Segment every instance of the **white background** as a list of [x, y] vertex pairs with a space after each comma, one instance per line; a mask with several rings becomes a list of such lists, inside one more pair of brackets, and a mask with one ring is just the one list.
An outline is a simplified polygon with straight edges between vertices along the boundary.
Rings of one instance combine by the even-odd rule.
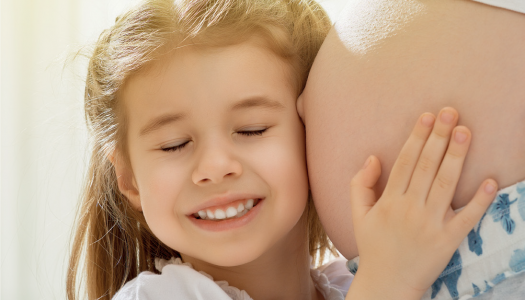
[[[81, 184], [87, 161], [87, 137], [83, 114], [83, 78], [86, 73], [86, 59], [67, 60], [79, 49], [94, 42], [102, 30], [113, 24], [116, 16], [133, 2], [123, 0], [1, 0], [1, 72], [0, 79], [1, 111], [0, 212], [0, 268], [1, 272], [0, 299], [65, 299], [65, 280], [72, 223], [77, 205]], [[348, 0], [320, 0], [333, 21]]]

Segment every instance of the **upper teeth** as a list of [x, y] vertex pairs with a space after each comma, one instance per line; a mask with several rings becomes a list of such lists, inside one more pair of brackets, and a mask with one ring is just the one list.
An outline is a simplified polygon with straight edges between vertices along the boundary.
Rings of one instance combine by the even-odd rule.
[[248, 199], [245, 204], [241, 203], [236, 207], [234, 206], [227, 207], [225, 210], [221, 209], [217, 209], [213, 211], [209, 209], [205, 210], [201, 210], [196, 214], [194, 214], [195, 217], [199, 217], [202, 219], [208, 219], [213, 220], [215, 219], [220, 220], [228, 218], [240, 217], [247, 213], [254, 205], [255, 199]]

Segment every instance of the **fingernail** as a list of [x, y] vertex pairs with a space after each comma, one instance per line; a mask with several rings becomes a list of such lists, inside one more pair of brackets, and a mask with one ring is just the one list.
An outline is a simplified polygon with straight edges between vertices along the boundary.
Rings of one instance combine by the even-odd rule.
[[428, 127], [432, 127], [434, 123], [434, 118], [431, 114], [427, 114], [422, 117], [421, 122], [424, 126]]
[[367, 160], [366, 160], [364, 165], [363, 165], [362, 169], [366, 169], [370, 163], [371, 161], [371, 157], [368, 157]]
[[461, 143], [465, 142], [467, 138], [467, 134], [463, 132], [459, 131], [456, 131], [454, 137], [454, 138], [457, 143]]
[[489, 182], [485, 184], [484, 191], [488, 194], [492, 194], [495, 190], [495, 186], [491, 183]]
[[440, 118], [442, 122], [447, 123], [447, 124], [452, 122], [454, 120], [454, 116], [451, 112], [445, 111], [441, 114]]

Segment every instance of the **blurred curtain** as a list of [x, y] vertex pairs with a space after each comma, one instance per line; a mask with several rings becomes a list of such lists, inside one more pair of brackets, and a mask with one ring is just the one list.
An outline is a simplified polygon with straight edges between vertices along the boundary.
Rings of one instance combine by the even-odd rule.
[[83, 114], [83, 83], [87, 60], [81, 57], [72, 61], [70, 59], [77, 51], [95, 41], [102, 30], [113, 23], [116, 16], [131, 1], [101, 0], [1, 0], [1, 211], [0, 267], [1, 273], [1, 299], [65, 299], [65, 279], [71, 230], [86, 162], [87, 138]]
[[[0, 299], [65, 299], [65, 280], [72, 223], [79, 197], [79, 193], [87, 159], [87, 138], [83, 114], [83, 85], [87, 60], [81, 57], [73, 61], [69, 60], [77, 51], [95, 41], [102, 30], [112, 24], [119, 13], [133, 2], [129, 0], [1, 0], [0, 12], [1, 20], [1, 70], [0, 79], [1, 111], [0, 212]], [[341, 9], [346, 0], [326, 0], [320, 1], [333, 18]]]

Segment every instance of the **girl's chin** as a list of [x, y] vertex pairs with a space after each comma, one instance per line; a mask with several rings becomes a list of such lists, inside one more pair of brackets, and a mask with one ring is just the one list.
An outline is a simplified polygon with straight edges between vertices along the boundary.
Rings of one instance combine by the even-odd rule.
[[[218, 266], [225, 267], [235, 267], [248, 264], [258, 259], [262, 254], [264, 252], [259, 249], [250, 249], [244, 248], [245, 249], [240, 249], [236, 251], [229, 251], [223, 255], [214, 255], [214, 257], [209, 257], [208, 262]], [[260, 250], [256, 252], [255, 250]]]
[[249, 247], [240, 245], [234, 249], [230, 247], [226, 247], [222, 249], [218, 249], [218, 247], [210, 247], [211, 251], [203, 255], [204, 257], [200, 258], [188, 256], [181, 253], [183, 261], [192, 263], [194, 266], [197, 261], [201, 263], [214, 265], [220, 267], [235, 267], [247, 264], [257, 260], [264, 253], [266, 249], [262, 249], [262, 247], [254, 247], [254, 245], [250, 245]]

